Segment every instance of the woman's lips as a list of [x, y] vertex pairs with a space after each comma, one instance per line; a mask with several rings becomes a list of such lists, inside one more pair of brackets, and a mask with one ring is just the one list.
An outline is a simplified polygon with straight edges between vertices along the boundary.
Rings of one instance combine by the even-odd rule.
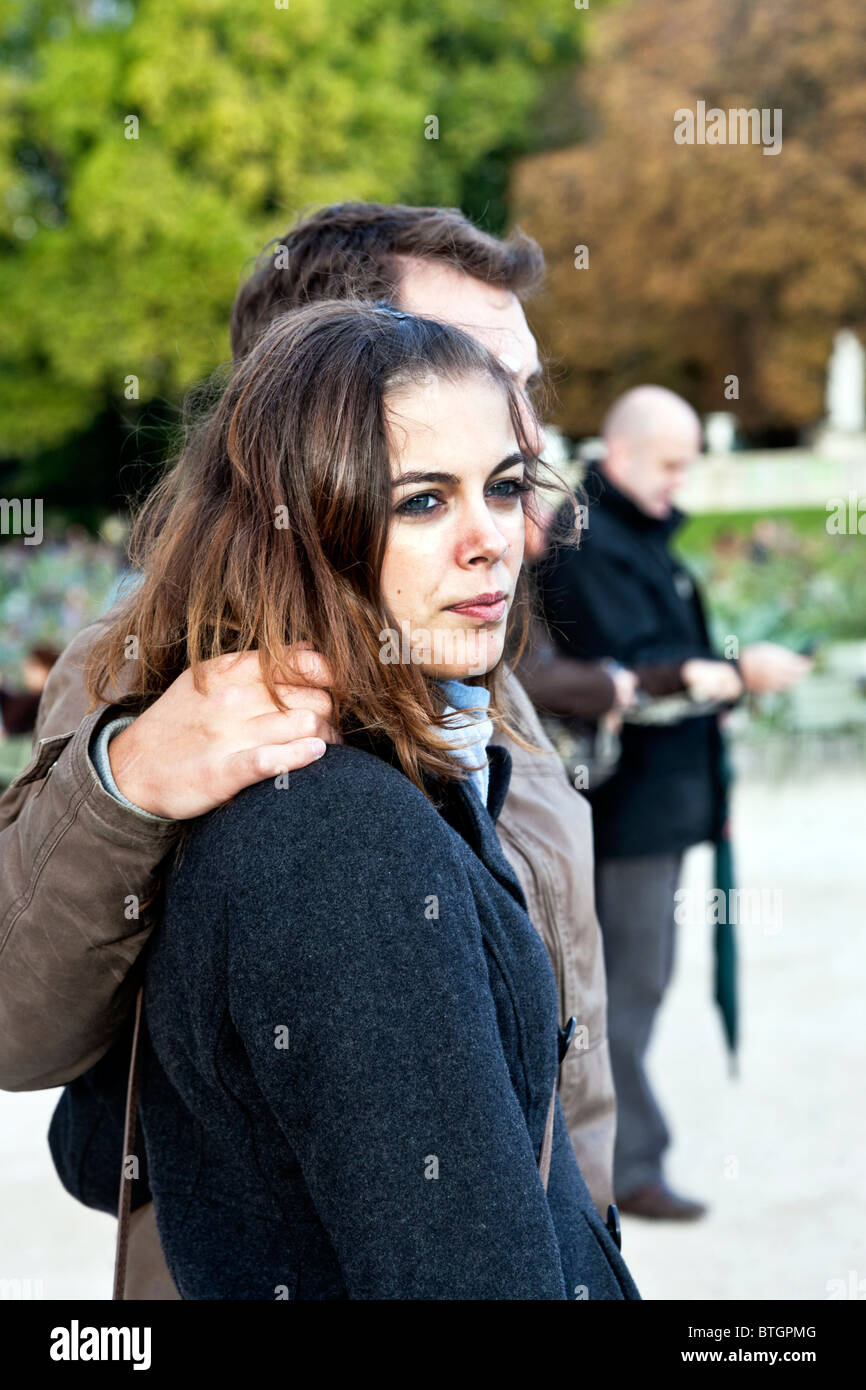
[[507, 596], [500, 592], [495, 594], [484, 594], [460, 604], [451, 605], [450, 610], [463, 615], [489, 622], [495, 622], [500, 620], [506, 612]]

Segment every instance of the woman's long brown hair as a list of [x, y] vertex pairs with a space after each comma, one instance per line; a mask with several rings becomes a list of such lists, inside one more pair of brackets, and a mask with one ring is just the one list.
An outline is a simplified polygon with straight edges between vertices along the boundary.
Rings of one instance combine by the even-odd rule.
[[[434, 684], [414, 663], [386, 664], [380, 657], [382, 630], [393, 626], [380, 594], [380, 578], [392, 511], [385, 399], [390, 385], [436, 376], [453, 381], [480, 374], [497, 381], [506, 396], [531, 485], [537, 482], [537, 459], [527, 441], [523, 405], [507, 372], [476, 340], [454, 327], [361, 304], [325, 301], [275, 319], [250, 354], [236, 368], [214, 410], [192, 433], [178, 461], [145, 504], [133, 529], [132, 558], [141, 579], [89, 656], [85, 677], [92, 699], [142, 709], [189, 666], [200, 688], [201, 663], [219, 655], [257, 650], [268, 691], [282, 709], [275, 683], [289, 676], [285, 645], [305, 641], [326, 658], [333, 676], [331, 689], [338, 728], [369, 728], [391, 740], [404, 773], [423, 789], [424, 777], [463, 777], [466, 771], [449, 755], [435, 726], [443, 708]], [[505, 728], [502, 664], [479, 680], [491, 691], [491, 706]], [[513, 603], [509, 628], [526, 624], [525, 592]], [[509, 651], [520, 647], [521, 634], [508, 630]]]

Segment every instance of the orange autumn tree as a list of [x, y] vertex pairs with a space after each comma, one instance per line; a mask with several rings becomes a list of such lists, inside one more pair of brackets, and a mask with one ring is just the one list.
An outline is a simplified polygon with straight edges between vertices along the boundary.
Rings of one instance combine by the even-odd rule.
[[[548, 291], [534, 308], [534, 323], [559, 375], [557, 423], [571, 435], [595, 433], [605, 407], [622, 389], [649, 380], [681, 392], [702, 412], [731, 409], [752, 436], [810, 426], [824, 415], [825, 368], [835, 329], [848, 324], [866, 338], [866, 12], [860, 0], [822, 0], [820, 7], [797, 0], [727, 0], [642, 0], [597, 16], [590, 35], [587, 67], [577, 74], [567, 103], [581, 143], [523, 160], [514, 169], [511, 188], [512, 217], [541, 241], [549, 261]], [[685, 109], [697, 112], [700, 101], [709, 109], [781, 109], [782, 146], [777, 154], [764, 154], [762, 144], [681, 144], [673, 136]]]

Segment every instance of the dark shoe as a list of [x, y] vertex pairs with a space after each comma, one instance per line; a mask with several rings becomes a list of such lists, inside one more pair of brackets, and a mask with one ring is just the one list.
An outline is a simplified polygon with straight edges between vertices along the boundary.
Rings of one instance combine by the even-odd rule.
[[707, 1208], [704, 1204], [684, 1198], [675, 1193], [662, 1182], [655, 1182], [641, 1187], [624, 1196], [617, 1196], [617, 1205], [621, 1213], [638, 1216], [648, 1219], [686, 1221], [698, 1219], [706, 1213]]

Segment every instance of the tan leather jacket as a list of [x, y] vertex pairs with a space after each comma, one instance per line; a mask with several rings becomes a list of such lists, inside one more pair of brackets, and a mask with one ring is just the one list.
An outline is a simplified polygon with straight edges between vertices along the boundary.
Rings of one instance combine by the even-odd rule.
[[[133, 1001], [141, 976], [139, 956], [155, 921], [161, 864], [176, 838], [177, 828], [144, 819], [105, 792], [89, 757], [89, 743], [106, 710], [89, 714], [81, 674], [82, 661], [99, 628], [98, 623], [80, 633], [53, 668], [41, 702], [33, 760], [0, 799], [0, 1087], [12, 1091], [61, 1085], [81, 1074], [106, 1052]], [[575, 1014], [579, 1030], [561, 1071], [560, 1096], [581, 1170], [603, 1218], [611, 1201], [615, 1104], [606, 1033], [606, 995], [600, 936], [593, 901], [590, 808], [568, 784], [554, 752], [534, 754], [501, 737], [513, 757], [511, 787], [497, 828], [526, 894], [530, 912], [550, 954], [558, 985], [562, 1023]], [[522, 728], [538, 745], [551, 749], [526, 695], [512, 677], [509, 691]]]

